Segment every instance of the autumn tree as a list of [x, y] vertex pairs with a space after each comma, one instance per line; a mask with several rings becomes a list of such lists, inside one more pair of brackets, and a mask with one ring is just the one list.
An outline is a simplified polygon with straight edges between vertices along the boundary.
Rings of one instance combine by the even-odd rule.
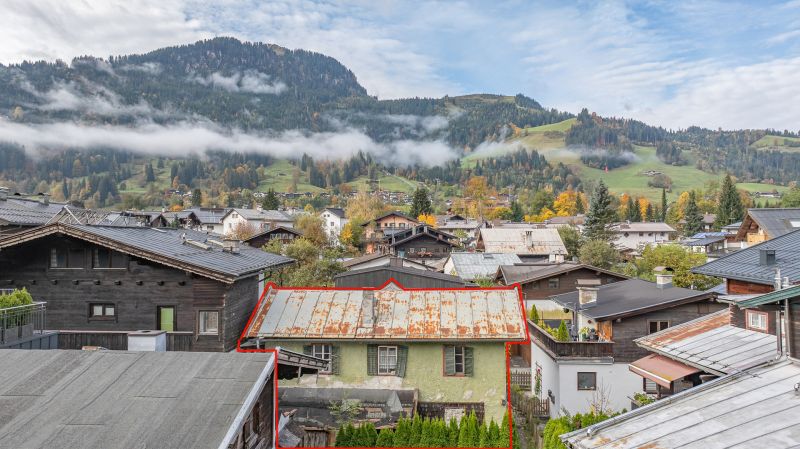
[[256, 227], [249, 223], [245, 221], [240, 221], [234, 225], [232, 229], [227, 232], [226, 237], [235, 239], [240, 240], [246, 240], [253, 236], [257, 233]]
[[619, 262], [620, 256], [619, 252], [609, 243], [603, 240], [589, 240], [581, 245], [579, 252], [579, 258], [580, 262], [589, 265], [595, 266], [606, 269], [614, 268]]
[[578, 192], [570, 189], [560, 193], [553, 202], [553, 206], [556, 216], [573, 216], [577, 214], [578, 206], [580, 200]]
[[474, 212], [475, 216], [480, 219], [485, 218], [485, 209], [488, 198], [492, 195], [493, 192], [490, 188], [485, 177], [481, 176], [476, 176], [469, 178], [464, 189], [464, 196], [469, 198], [470, 203], [470, 207]]
[[324, 229], [322, 220], [319, 216], [306, 213], [299, 215], [296, 220], [294, 226], [296, 229], [302, 233], [304, 238], [321, 247], [328, 246], [328, 237]]
[[421, 214], [417, 216], [417, 219], [420, 223], [430, 225], [428, 226], [435, 227], [436, 225], [436, 218], [434, 215], [430, 214]]
[[637, 258], [626, 267], [626, 274], [648, 280], [655, 281], [655, 267], [669, 267], [673, 272], [673, 284], [678, 287], [706, 290], [711, 288], [720, 283], [719, 279], [707, 276], [691, 273], [692, 268], [706, 263], [706, 255], [701, 253], [695, 253], [679, 245], [672, 244], [668, 245], [648, 246], [642, 251], [641, 257]]
[[372, 195], [365, 191], [360, 191], [353, 197], [348, 200], [345, 208], [347, 217], [351, 220], [360, 220], [363, 222], [370, 220], [388, 211], [387, 207], [378, 196]]

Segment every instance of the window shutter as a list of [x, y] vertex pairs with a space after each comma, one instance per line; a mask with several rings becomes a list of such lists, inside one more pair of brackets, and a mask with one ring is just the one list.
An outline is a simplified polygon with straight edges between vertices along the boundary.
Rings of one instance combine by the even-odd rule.
[[373, 376], [378, 375], [378, 347], [375, 345], [367, 345], [367, 367], [368, 375]]
[[335, 345], [331, 345], [331, 374], [338, 375], [340, 372], [340, 348]]
[[444, 371], [445, 375], [450, 376], [455, 375], [455, 346], [444, 346]]
[[464, 347], [464, 371], [466, 376], [472, 376], [474, 372], [474, 366], [473, 347]]
[[312, 351], [312, 345], [304, 345], [303, 348], [303, 354], [308, 356], [312, 356], [313, 352]]
[[397, 364], [396, 375], [399, 377], [405, 377], [406, 367], [408, 355], [408, 346], [398, 346], [397, 353]]

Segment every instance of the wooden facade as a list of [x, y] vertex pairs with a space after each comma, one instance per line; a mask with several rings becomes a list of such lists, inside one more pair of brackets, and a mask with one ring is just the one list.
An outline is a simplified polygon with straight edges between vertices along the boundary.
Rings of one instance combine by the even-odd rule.
[[[104, 248], [77, 238], [54, 234], [6, 248], [0, 251], [0, 286], [11, 288], [26, 288], [37, 301], [44, 301], [47, 305], [47, 327], [53, 330], [92, 331], [97, 334], [109, 333], [105, 341], [116, 342], [110, 333], [151, 329], [161, 329], [191, 335], [191, 351], [229, 351], [235, 349], [238, 338], [258, 299], [258, 278], [253, 276], [228, 284], [140, 258], [119, 253], [108, 256], [110, 263], [107, 268], [96, 268], [98, 256], [97, 251], [108, 251]], [[218, 312], [217, 334], [200, 335], [200, 312]], [[63, 257], [52, 253], [54, 249], [69, 258], [68, 268], [53, 268], [52, 257]], [[65, 338], [65, 343], [73, 341], [68, 349], [87, 341]], [[186, 337], [180, 339], [180, 347], [187, 348]], [[95, 306], [101, 307], [102, 315], [95, 314]]]
[[[584, 267], [566, 272], [539, 279], [521, 283], [523, 298], [527, 300], [540, 299], [547, 299], [552, 296], [568, 293], [576, 290], [578, 280], [598, 279], [603, 285], [628, 279], [627, 277], [610, 273], [605, 273], [590, 269]], [[557, 280], [551, 283], [551, 279]]]
[[727, 287], [727, 294], [759, 294], [772, 292], [774, 290], [774, 286], [770, 284], [760, 284], [749, 282], [732, 279], [726, 279]]

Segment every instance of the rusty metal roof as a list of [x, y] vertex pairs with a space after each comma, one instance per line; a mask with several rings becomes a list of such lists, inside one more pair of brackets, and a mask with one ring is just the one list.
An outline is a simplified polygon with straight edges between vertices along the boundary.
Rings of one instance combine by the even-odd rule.
[[392, 282], [382, 289], [278, 288], [271, 284], [257, 309], [253, 321], [245, 333], [249, 337], [280, 339], [423, 340], [524, 340], [527, 332], [519, 292], [516, 288], [462, 289], [405, 289]]
[[717, 375], [730, 374], [774, 358], [777, 353], [777, 336], [733, 326], [730, 321], [730, 311], [726, 309], [634, 340], [639, 346], [678, 361]]

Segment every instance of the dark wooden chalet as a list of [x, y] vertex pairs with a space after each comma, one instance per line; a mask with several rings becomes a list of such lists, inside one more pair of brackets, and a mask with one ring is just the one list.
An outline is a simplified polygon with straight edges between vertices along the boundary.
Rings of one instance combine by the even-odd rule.
[[127, 332], [139, 330], [164, 330], [169, 332], [167, 348], [201, 351], [229, 351], [235, 348], [237, 340], [259, 297], [261, 273], [292, 263], [290, 259], [231, 241], [222, 241], [204, 232], [181, 229], [76, 225], [57, 223], [16, 234], [0, 242], [0, 288], [26, 288], [36, 300], [47, 302], [47, 328], [60, 331], [59, 346], [66, 349], [95, 345], [113, 349], [127, 349]]
[[258, 233], [243, 241], [251, 247], [260, 248], [274, 240], [278, 240], [283, 244], [288, 244], [298, 238], [303, 236], [302, 232], [296, 229], [283, 226], [278, 226], [273, 229]]
[[436, 229], [428, 225], [418, 225], [395, 233], [384, 240], [382, 247], [384, 252], [388, 252], [397, 256], [412, 259], [423, 259], [427, 258], [440, 259], [448, 257], [451, 251], [456, 245], [457, 238], [450, 234]]
[[538, 263], [507, 265], [502, 265], [497, 269], [496, 280], [504, 285], [521, 284], [524, 300], [545, 299], [552, 296], [575, 291], [579, 280], [594, 279], [603, 285], [628, 279], [628, 277], [623, 275], [590, 265], [568, 262], [561, 263]]

